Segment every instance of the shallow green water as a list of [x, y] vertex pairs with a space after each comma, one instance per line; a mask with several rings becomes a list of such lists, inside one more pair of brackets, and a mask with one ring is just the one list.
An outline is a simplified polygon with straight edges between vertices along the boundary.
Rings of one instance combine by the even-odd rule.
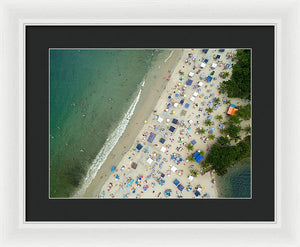
[[217, 178], [217, 183], [219, 196], [225, 198], [250, 198], [251, 196], [251, 164], [250, 159], [246, 159], [245, 161], [241, 162], [230, 168], [229, 169], [228, 174], [225, 175]]

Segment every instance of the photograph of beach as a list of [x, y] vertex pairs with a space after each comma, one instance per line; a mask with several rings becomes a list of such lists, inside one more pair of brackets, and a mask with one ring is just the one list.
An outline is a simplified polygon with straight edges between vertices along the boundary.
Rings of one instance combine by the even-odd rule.
[[251, 128], [252, 124], [251, 89], [251, 69], [252, 51], [248, 48], [189, 48], [167, 49], [157, 48], [137, 49], [113, 48], [109, 49], [61, 48], [49, 48], [49, 199], [56, 199], [183, 199], [252, 199]]

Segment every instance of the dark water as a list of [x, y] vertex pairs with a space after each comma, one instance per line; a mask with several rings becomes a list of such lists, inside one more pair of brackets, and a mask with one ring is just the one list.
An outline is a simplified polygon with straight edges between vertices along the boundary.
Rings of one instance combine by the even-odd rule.
[[152, 59], [156, 52], [152, 50], [72, 50], [50, 49], [50, 56], [50, 197], [68, 197], [73, 190], [79, 185], [81, 179], [105, 142], [110, 132], [115, 129], [136, 96], [137, 90], [150, 65]]
[[219, 197], [228, 198], [250, 198], [251, 196], [251, 163], [250, 159], [246, 159], [245, 161], [241, 162], [230, 168], [228, 174], [225, 174], [227, 175], [221, 177], [217, 177], [217, 184]]

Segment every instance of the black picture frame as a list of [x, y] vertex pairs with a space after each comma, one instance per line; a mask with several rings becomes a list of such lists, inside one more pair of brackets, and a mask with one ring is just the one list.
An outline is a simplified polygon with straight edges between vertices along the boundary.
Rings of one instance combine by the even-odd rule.
[[[162, 221], [267, 221], [271, 222], [275, 220], [275, 211], [274, 198], [275, 194], [274, 165], [274, 72], [275, 65], [274, 54], [274, 26], [128, 26], [28, 26], [26, 28], [26, 174], [25, 205], [26, 221]], [[252, 48], [252, 54], [252, 170], [252, 199], [205, 199], [201, 200], [187, 199], [144, 199], [140, 200], [112, 199], [101, 200], [95, 199], [48, 199], [48, 137], [48, 48], [72, 48], [219, 48]]]

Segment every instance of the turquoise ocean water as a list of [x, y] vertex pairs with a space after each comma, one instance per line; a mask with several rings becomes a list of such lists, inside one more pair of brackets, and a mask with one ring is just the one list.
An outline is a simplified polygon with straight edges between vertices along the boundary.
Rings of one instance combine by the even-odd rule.
[[226, 198], [250, 198], [251, 196], [251, 163], [250, 159], [246, 159], [245, 161], [238, 163], [234, 166], [228, 169], [228, 174], [225, 175], [221, 177], [217, 177], [217, 185], [219, 197]]
[[137, 95], [138, 89], [153, 59], [160, 51], [148, 50], [78, 50], [50, 49], [50, 56], [50, 197], [68, 197], [73, 190], [79, 185], [80, 181], [106, 141], [109, 135], [117, 126]]

